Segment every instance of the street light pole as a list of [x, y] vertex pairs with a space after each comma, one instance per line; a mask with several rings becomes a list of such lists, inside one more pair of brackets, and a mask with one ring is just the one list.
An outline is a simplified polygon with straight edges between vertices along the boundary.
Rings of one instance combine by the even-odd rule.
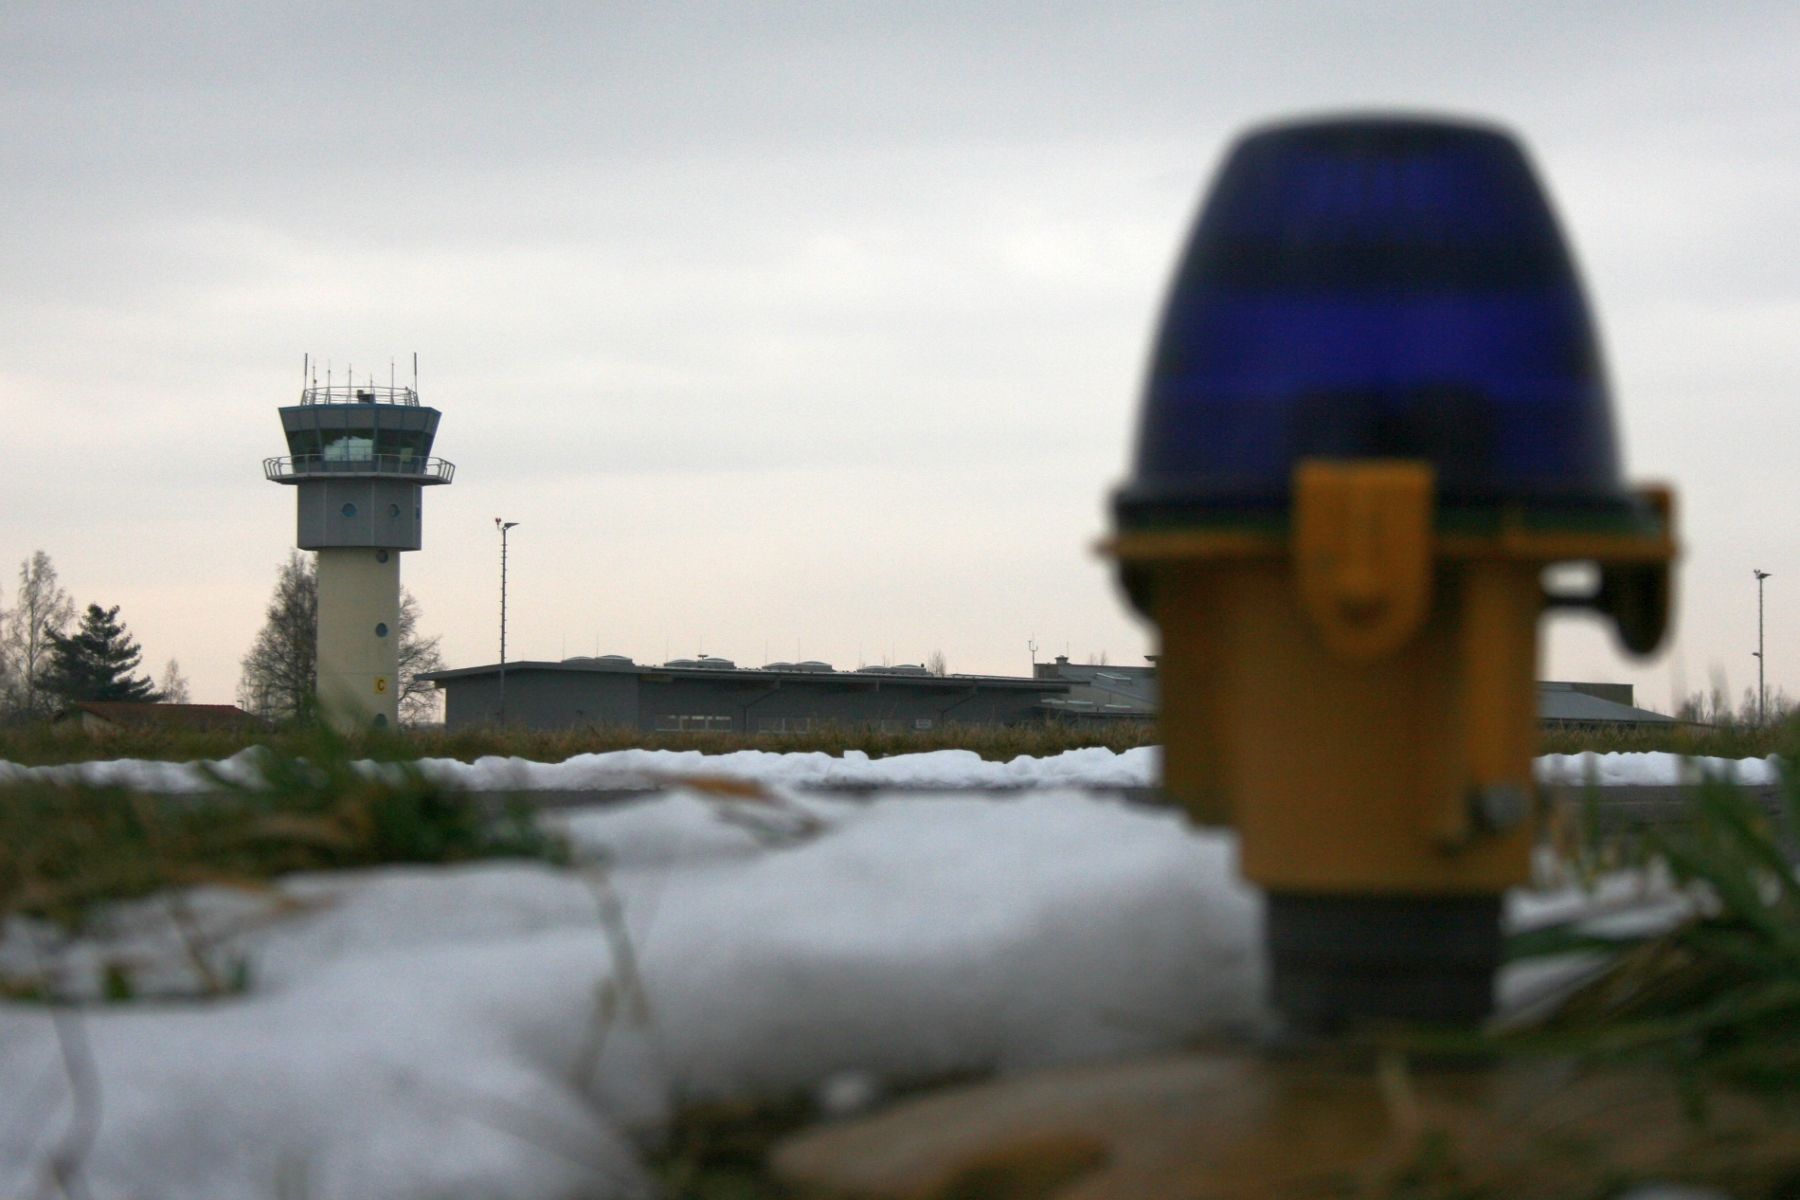
[[499, 717], [501, 725], [506, 722], [506, 628], [507, 610], [507, 538], [509, 530], [517, 526], [519, 522], [505, 521], [501, 518], [495, 518], [495, 525], [501, 537], [500, 584], [500, 636], [499, 659]]
[[1754, 653], [1758, 660], [1758, 725], [1766, 723], [1766, 682], [1764, 648], [1764, 624], [1763, 583], [1772, 574], [1759, 569], [1752, 569], [1757, 583], [1758, 599], [1758, 650]]

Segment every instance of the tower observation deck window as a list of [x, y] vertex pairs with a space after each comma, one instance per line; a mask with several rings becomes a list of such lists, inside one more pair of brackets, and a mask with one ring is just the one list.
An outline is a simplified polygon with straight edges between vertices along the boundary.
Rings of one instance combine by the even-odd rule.
[[265, 475], [278, 482], [299, 482], [314, 475], [395, 476], [432, 484], [451, 482], [453, 465], [430, 457], [438, 420], [437, 410], [419, 406], [410, 392], [374, 387], [372, 403], [367, 396], [368, 388], [309, 389], [300, 404], [281, 409], [290, 456], [265, 462]]
[[374, 457], [374, 439], [370, 437], [346, 436], [336, 438], [325, 444], [323, 451], [324, 461], [331, 462], [369, 461]]

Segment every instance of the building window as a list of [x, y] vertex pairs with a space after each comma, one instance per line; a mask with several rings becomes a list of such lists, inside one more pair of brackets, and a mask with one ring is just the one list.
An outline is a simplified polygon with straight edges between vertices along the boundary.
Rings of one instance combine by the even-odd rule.
[[374, 443], [372, 438], [347, 435], [335, 437], [324, 446], [322, 458], [329, 462], [364, 462], [372, 460]]
[[793, 733], [808, 732], [826, 727], [829, 723], [825, 718], [797, 717], [756, 717], [756, 728], [757, 732], [780, 733]]
[[356, 505], [350, 502], [346, 502], [342, 507], [340, 511], [345, 518], [354, 518], [357, 513]]
[[375, 627], [375, 633], [378, 638], [386, 638], [389, 633], [389, 627], [383, 622], [378, 622]]
[[732, 727], [732, 720], [731, 716], [703, 714], [663, 714], [656, 717], [655, 730], [661, 732], [674, 732], [697, 731], [718, 732], [729, 731]]
[[375, 554], [376, 561], [379, 563], [387, 563], [389, 560], [389, 551], [385, 549], [378, 549]]

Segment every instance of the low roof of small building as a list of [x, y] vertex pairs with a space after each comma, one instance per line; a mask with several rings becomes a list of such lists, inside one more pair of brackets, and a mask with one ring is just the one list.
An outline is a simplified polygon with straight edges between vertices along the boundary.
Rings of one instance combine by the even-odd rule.
[[1546, 722], [1563, 722], [1579, 724], [1619, 724], [1658, 725], [1679, 723], [1673, 717], [1609, 700], [1564, 686], [1540, 685], [1538, 691], [1539, 720]]
[[104, 701], [79, 701], [70, 705], [64, 716], [85, 714], [115, 725], [161, 725], [191, 727], [224, 727], [261, 724], [260, 719], [235, 705]]

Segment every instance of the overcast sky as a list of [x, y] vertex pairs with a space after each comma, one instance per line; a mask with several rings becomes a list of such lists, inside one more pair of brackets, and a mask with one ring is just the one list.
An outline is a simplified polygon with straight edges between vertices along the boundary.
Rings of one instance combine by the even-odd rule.
[[303, 353], [379, 377], [419, 353], [423, 400], [444, 412], [436, 451], [458, 464], [457, 483], [425, 493], [425, 545], [402, 568], [452, 666], [496, 658], [499, 548], [492, 518], [511, 518], [509, 659], [595, 654], [914, 663], [941, 649], [953, 670], [1025, 673], [1030, 651], [1135, 662], [1152, 645], [1091, 550], [1127, 461], [1148, 340], [1175, 253], [1222, 149], [1247, 123], [1344, 107], [1404, 107], [1494, 118], [1521, 133], [1550, 184], [1599, 311], [1630, 476], [1678, 483], [1687, 551], [1674, 650], [1634, 666], [1592, 622], [1552, 625], [1547, 676], [1634, 680], [1654, 707], [1721, 674], [1735, 693], [1755, 681], [1755, 566], [1767, 570], [1770, 685], [1800, 691], [1800, 207], [1800, 5], [1785, 3], [1297, 3], [913, 4], [9, 3], [0, 8], [0, 569], [43, 547], [78, 603], [118, 604], [153, 665], [178, 657], [200, 701], [227, 702], [294, 533], [294, 492], [262, 480], [261, 459], [285, 452], [275, 408], [298, 398]]

